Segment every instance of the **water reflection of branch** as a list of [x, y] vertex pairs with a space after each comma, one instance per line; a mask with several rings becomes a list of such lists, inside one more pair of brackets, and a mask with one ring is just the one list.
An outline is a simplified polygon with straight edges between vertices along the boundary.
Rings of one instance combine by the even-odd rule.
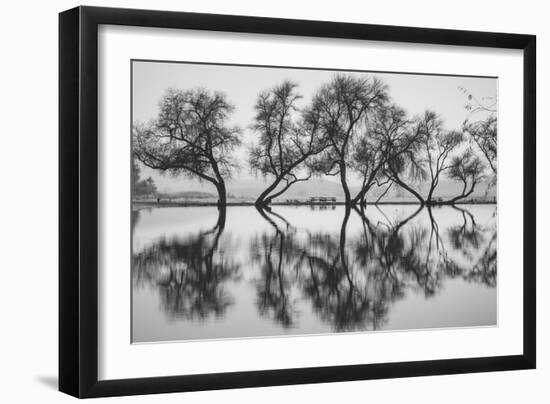
[[[415, 275], [419, 286], [423, 287], [426, 296], [434, 295], [441, 286], [441, 282], [445, 276], [453, 278], [460, 277], [468, 281], [473, 281], [491, 286], [496, 286], [496, 258], [494, 262], [495, 266], [490, 266], [493, 246], [493, 242], [488, 244], [485, 251], [482, 250], [487, 230], [478, 226], [472, 213], [463, 208], [455, 207], [455, 211], [459, 212], [462, 217], [462, 224], [450, 227], [447, 231], [449, 246], [440, 233], [439, 228], [431, 209], [427, 208], [430, 221], [430, 236], [420, 228], [413, 230], [414, 234], [410, 235], [411, 245], [417, 245], [410, 250], [410, 254], [406, 254], [407, 265]], [[476, 256], [480, 254], [488, 257], [486, 266], [481, 258], [479, 263], [474, 263]], [[457, 259], [461, 255], [466, 261]], [[494, 245], [494, 254], [496, 257], [496, 245]], [[451, 247], [450, 251], [447, 247]]]
[[[462, 215], [463, 223], [460, 225], [449, 227], [448, 232], [449, 238], [454, 249], [459, 250], [470, 259], [473, 259], [473, 252], [478, 249], [484, 240], [483, 231], [476, 223], [472, 213], [465, 209], [457, 206], [453, 206], [453, 209], [457, 211]], [[469, 219], [470, 225], [468, 222], [468, 217]]]
[[402, 274], [406, 272], [403, 267], [404, 263], [403, 257], [408, 255], [412, 248], [407, 248], [407, 244], [401, 230], [421, 212], [422, 208], [419, 208], [404, 219], [397, 222], [391, 222], [380, 208], [379, 210], [385, 218], [388, 224], [373, 225], [363, 211], [358, 211], [364, 225], [364, 229], [369, 229], [368, 233], [364, 231], [362, 237], [356, 243], [356, 255], [362, 259], [359, 262], [363, 268], [371, 268], [378, 285], [384, 288], [385, 292], [384, 296], [388, 301], [393, 301], [404, 296], [404, 290], [406, 286]]
[[308, 270], [302, 278], [302, 286], [305, 295], [312, 300], [314, 310], [319, 313], [321, 318], [332, 325], [336, 331], [353, 330], [377, 329], [384, 322], [388, 309], [384, 296], [386, 288], [380, 287], [375, 276], [359, 264], [360, 255], [353, 255], [347, 244], [347, 225], [351, 211], [348, 206], [345, 211], [340, 231], [339, 237], [335, 237], [331, 234], [324, 233], [310, 234], [305, 247], [306, 259]]
[[[481, 226], [476, 223], [474, 216], [469, 210], [461, 207], [455, 206], [455, 210], [461, 213], [463, 220], [462, 225], [451, 227], [448, 231], [450, 240], [454, 250], [461, 253], [472, 265], [467, 268], [462, 268], [460, 275], [466, 280], [471, 282], [482, 283], [490, 287], [496, 287], [497, 269], [497, 247], [496, 242], [497, 236], [496, 229]], [[475, 257], [481, 253], [478, 258]], [[496, 214], [493, 212], [492, 217]]]
[[353, 330], [358, 329], [363, 330], [375, 327], [386, 312], [384, 307], [373, 302], [369, 293], [368, 284], [364, 282], [360, 283], [358, 276], [347, 267], [346, 260], [342, 258], [338, 239], [325, 235], [318, 234], [313, 236], [310, 240], [313, 249], [307, 252], [307, 262], [309, 270], [302, 278], [302, 288], [306, 297], [311, 299], [314, 309], [324, 321], [329, 322], [336, 331]]
[[224, 286], [230, 279], [235, 279], [239, 271], [239, 265], [234, 263], [219, 246], [225, 220], [225, 212], [220, 212], [217, 223], [213, 229], [199, 232], [184, 239], [178, 238], [167, 239], [163, 238], [133, 256], [133, 277], [135, 285], [144, 284], [150, 285], [159, 292], [164, 312], [175, 317], [182, 317], [188, 319], [204, 319], [212, 314], [218, 317], [223, 316], [228, 307], [233, 303], [233, 299], [226, 292]]
[[260, 215], [274, 228], [277, 233], [281, 233], [282, 231], [281, 229], [274, 219], [276, 218], [282, 221], [285, 225], [287, 230], [291, 229], [292, 225], [281, 215], [273, 211], [273, 210], [270, 206], [264, 207], [260, 207], [256, 206], [255, 208]]
[[[476, 236], [477, 243], [468, 243], [469, 237], [452, 237], [449, 246], [431, 209], [418, 208], [402, 220], [392, 221], [380, 210], [386, 222], [371, 222], [365, 209], [352, 208], [360, 218], [362, 226], [358, 236], [349, 237], [347, 229], [352, 210], [348, 207], [344, 213], [339, 231], [321, 231], [306, 233], [306, 237], [297, 237], [296, 232], [281, 215], [264, 211], [259, 213], [274, 227], [274, 234], [264, 234], [251, 245], [251, 252], [260, 269], [261, 277], [256, 283], [259, 309], [261, 314], [270, 317], [285, 327], [294, 326], [296, 319], [295, 303], [298, 298], [292, 285], [297, 285], [302, 291], [302, 297], [310, 301], [315, 312], [336, 331], [379, 329], [387, 322], [387, 317], [391, 304], [405, 296], [407, 289], [413, 288], [420, 289], [426, 297], [433, 296], [441, 290], [445, 278], [459, 276], [468, 281], [496, 286], [496, 240], [489, 243], [481, 257], [474, 264], [472, 256], [481, 253], [483, 236]], [[466, 222], [458, 226], [458, 230], [467, 235], [468, 231], [480, 229], [471, 213], [457, 208]], [[465, 264], [457, 262], [455, 255], [457, 251], [465, 248], [472, 253]], [[414, 221], [424, 210], [429, 223]], [[275, 217], [287, 224], [286, 229], [276, 224]], [[452, 227], [448, 234], [454, 234]]]
[[488, 244], [481, 257], [467, 274], [465, 279], [469, 281], [481, 282], [491, 287], [496, 287], [497, 279], [497, 233], [494, 231]]
[[[291, 295], [291, 289], [296, 277], [292, 272], [293, 262], [299, 253], [290, 224], [286, 219], [269, 208], [256, 207], [259, 213], [274, 228], [275, 233], [263, 233], [252, 240], [250, 247], [252, 262], [258, 264], [260, 271], [260, 278], [254, 281], [256, 288], [256, 304], [261, 315], [270, 317], [285, 328], [293, 327], [297, 311], [294, 307], [294, 301]], [[286, 230], [282, 230], [271, 216], [275, 217], [286, 223]]]
[[422, 288], [426, 296], [434, 295], [439, 283], [438, 275], [434, 268], [434, 256], [442, 252], [442, 243], [438, 231], [438, 227], [431, 212], [427, 212], [430, 219], [430, 237], [425, 226], [414, 226], [409, 228], [406, 233], [402, 230], [417, 217], [424, 208], [420, 207], [406, 218], [393, 223], [379, 207], [378, 210], [386, 220], [386, 223], [372, 224], [363, 210], [356, 210], [363, 222], [363, 236], [356, 244], [356, 255], [362, 258], [361, 265], [367, 268], [376, 268], [375, 272], [378, 280], [388, 288], [388, 299], [391, 301], [404, 295], [404, 291], [411, 281], [413, 286]]

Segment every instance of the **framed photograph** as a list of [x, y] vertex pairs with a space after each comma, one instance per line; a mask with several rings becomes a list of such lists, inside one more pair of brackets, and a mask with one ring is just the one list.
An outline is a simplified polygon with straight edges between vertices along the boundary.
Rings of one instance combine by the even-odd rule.
[[80, 7], [60, 13], [60, 124], [59, 389], [78, 398], [522, 369], [535, 368], [535, 214], [536, 36], [525, 35], [173, 12]]

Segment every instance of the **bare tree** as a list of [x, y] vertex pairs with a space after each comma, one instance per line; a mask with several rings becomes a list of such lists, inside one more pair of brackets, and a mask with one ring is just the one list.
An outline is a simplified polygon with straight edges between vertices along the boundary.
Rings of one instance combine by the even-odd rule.
[[[472, 94], [469, 90], [463, 87], [459, 87], [459, 90], [467, 96], [467, 102], [464, 108], [468, 111], [468, 115], [463, 124], [463, 129], [471, 138], [485, 157], [490, 168], [496, 176], [497, 172], [497, 96], [485, 97], [479, 99]], [[483, 118], [478, 117], [481, 114]]]
[[231, 153], [240, 143], [240, 128], [228, 125], [229, 117], [235, 108], [227, 100], [223, 93], [216, 92], [212, 93], [204, 89], [184, 90], [169, 89], [162, 98], [157, 119], [151, 124], [146, 126], [135, 123], [133, 128], [134, 144], [134, 154], [145, 166], [175, 175], [181, 174], [209, 182], [216, 187], [219, 199], [218, 206], [224, 207], [227, 202], [225, 180], [236, 166]]
[[495, 115], [491, 115], [485, 119], [474, 122], [465, 122], [463, 130], [468, 134], [478, 147], [485, 157], [490, 168], [496, 176], [497, 172], [497, 118]]
[[464, 139], [462, 133], [455, 131], [444, 131], [442, 121], [434, 112], [426, 112], [423, 120], [419, 122], [423, 140], [423, 150], [425, 154], [423, 164], [427, 167], [427, 171], [429, 175], [429, 189], [426, 201], [427, 204], [433, 204], [433, 194], [441, 178], [443, 172], [454, 166], [448, 162], [451, 154], [460, 144]]
[[353, 205], [359, 203], [362, 207], [366, 202], [366, 195], [374, 185], [383, 186], [389, 182], [390, 178], [384, 174], [384, 168], [392, 158], [396, 159], [401, 154], [410, 149], [412, 144], [410, 140], [410, 126], [404, 110], [394, 105], [379, 108], [368, 121], [366, 130], [363, 136], [358, 140], [353, 152], [352, 168], [360, 174], [361, 180], [361, 188], [359, 192], [352, 200]]
[[[401, 158], [389, 164], [388, 175], [393, 181], [408, 191], [418, 199], [421, 205], [434, 205], [440, 203], [434, 199], [434, 193], [444, 173], [452, 167], [451, 159], [453, 153], [463, 141], [464, 137], [462, 133], [457, 131], [448, 131], [443, 128], [443, 122], [437, 114], [431, 111], [426, 111], [423, 117], [417, 119], [412, 138], [415, 143], [414, 149], [402, 154]], [[419, 191], [414, 189], [412, 184], [428, 181], [428, 195], [424, 198]], [[401, 175], [405, 171], [410, 183], [403, 179]]]
[[328, 147], [314, 160], [313, 168], [320, 173], [333, 176], [339, 175], [345, 198], [346, 205], [351, 205], [352, 198], [348, 184], [347, 170], [351, 165], [352, 148], [358, 134], [365, 130], [367, 114], [382, 106], [388, 100], [387, 87], [382, 81], [375, 77], [361, 77], [341, 74], [335, 76], [331, 82], [321, 87], [314, 96], [309, 112], [319, 118], [319, 130]]
[[303, 165], [309, 157], [319, 152], [322, 148], [321, 143], [317, 141], [317, 122], [315, 118], [307, 113], [297, 121], [295, 115], [299, 113], [295, 103], [302, 97], [296, 92], [297, 85], [289, 80], [285, 82], [259, 94], [255, 107], [256, 113], [252, 128], [259, 136], [258, 143], [251, 147], [249, 161], [251, 168], [264, 176], [269, 176], [274, 179], [271, 183], [259, 196], [256, 201], [256, 206], [267, 206], [275, 198], [283, 194], [294, 184], [301, 181], [306, 181], [312, 176], [308, 169], [305, 174]]
[[[424, 179], [425, 175], [418, 160], [422, 147], [423, 135], [419, 125], [413, 125], [410, 123], [401, 130], [396, 132], [390, 143], [390, 147], [386, 156], [382, 174], [391, 181], [390, 186], [395, 183], [415, 196], [423, 207], [425, 201], [421, 194], [414, 189], [409, 183], [409, 179], [413, 183]], [[381, 196], [385, 194], [389, 188], [389, 185], [386, 190]], [[380, 196], [377, 201], [381, 199]]]
[[464, 153], [453, 158], [448, 175], [451, 179], [462, 182], [463, 187], [460, 194], [445, 203], [452, 204], [468, 197], [473, 193], [476, 186], [484, 177], [485, 167], [480, 158], [474, 154], [470, 147]]

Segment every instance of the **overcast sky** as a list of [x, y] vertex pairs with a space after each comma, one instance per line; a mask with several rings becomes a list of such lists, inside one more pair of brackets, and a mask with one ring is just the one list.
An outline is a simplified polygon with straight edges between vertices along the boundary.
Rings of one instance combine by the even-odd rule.
[[[133, 122], [148, 122], [156, 117], [160, 99], [168, 87], [187, 89], [198, 87], [224, 92], [236, 108], [231, 121], [243, 129], [243, 142], [245, 146], [254, 141], [254, 134], [248, 129], [254, 116], [254, 105], [259, 92], [287, 80], [292, 80], [299, 85], [298, 90], [303, 97], [299, 105], [304, 105], [310, 101], [313, 93], [324, 83], [329, 81], [336, 72], [329, 70], [316, 70], [196, 64], [133, 61]], [[462, 123], [467, 116], [467, 112], [464, 107], [467, 100], [465, 94], [458, 90], [461, 86], [468, 89], [478, 99], [485, 97], [497, 97], [497, 78], [458, 77], [394, 73], [353, 72], [357, 75], [376, 75], [389, 86], [389, 93], [393, 102], [406, 110], [411, 117], [422, 113], [427, 109], [434, 110], [442, 116], [448, 129], [460, 129]], [[182, 180], [160, 175], [152, 170], [144, 169], [141, 176], [152, 176], [161, 190], [182, 190]], [[235, 177], [245, 179], [254, 177], [246, 167]], [[244, 149], [236, 153], [242, 162], [245, 158]], [[186, 187], [195, 186], [194, 182], [186, 181]]]

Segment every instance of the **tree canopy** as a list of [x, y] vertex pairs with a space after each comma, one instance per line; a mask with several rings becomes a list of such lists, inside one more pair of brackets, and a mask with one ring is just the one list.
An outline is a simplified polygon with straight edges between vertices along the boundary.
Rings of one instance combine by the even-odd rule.
[[261, 193], [256, 202], [257, 205], [268, 205], [271, 200], [281, 195], [294, 184], [301, 181], [307, 181], [311, 176], [311, 171], [307, 166], [307, 159], [323, 150], [324, 146], [318, 137], [318, 125], [314, 117], [306, 111], [300, 111], [295, 103], [303, 97], [297, 92], [297, 84], [290, 81], [285, 82], [259, 94], [255, 106], [255, 116], [252, 128], [258, 136], [257, 142], [250, 148], [249, 159], [251, 169], [266, 177], [272, 177], [272, 183]]
[[351, 163], [352, 150], [358, 136], [365, 133], [365, 128], [369, 112], [373, 113], [377, 108], [382, 108], [388, 99], [387, 86], [380, 80], [374, 76], [360, 77], [348, 74], [337, 74], [329, 83], [324, 85], [314, 94], [309, 113], [317, 118], [320, 133], [327, 147], [318, 157], [313, 166], [318, 173], [334, 176], [339, 174], [347, 205], [352, 199], [348, 183], [347, 170]]
[[212, 92], [199, 88], [187, 91], [174, 89], [167, 90], [160, 103], [159, 113], [155, 120], [147, 125], [135, 124], [133, 128], [134, 156], [146, 166], [176, 175], [182, 174], [212, 183], [218, 191], [220, 203], [225, 205], [226, 199], [225, 181], [238, 166], [232, 156], [232, 152], [240, 143], [240, 128], [229, 125], [229, 118], [234, 108], [223, 93]]

